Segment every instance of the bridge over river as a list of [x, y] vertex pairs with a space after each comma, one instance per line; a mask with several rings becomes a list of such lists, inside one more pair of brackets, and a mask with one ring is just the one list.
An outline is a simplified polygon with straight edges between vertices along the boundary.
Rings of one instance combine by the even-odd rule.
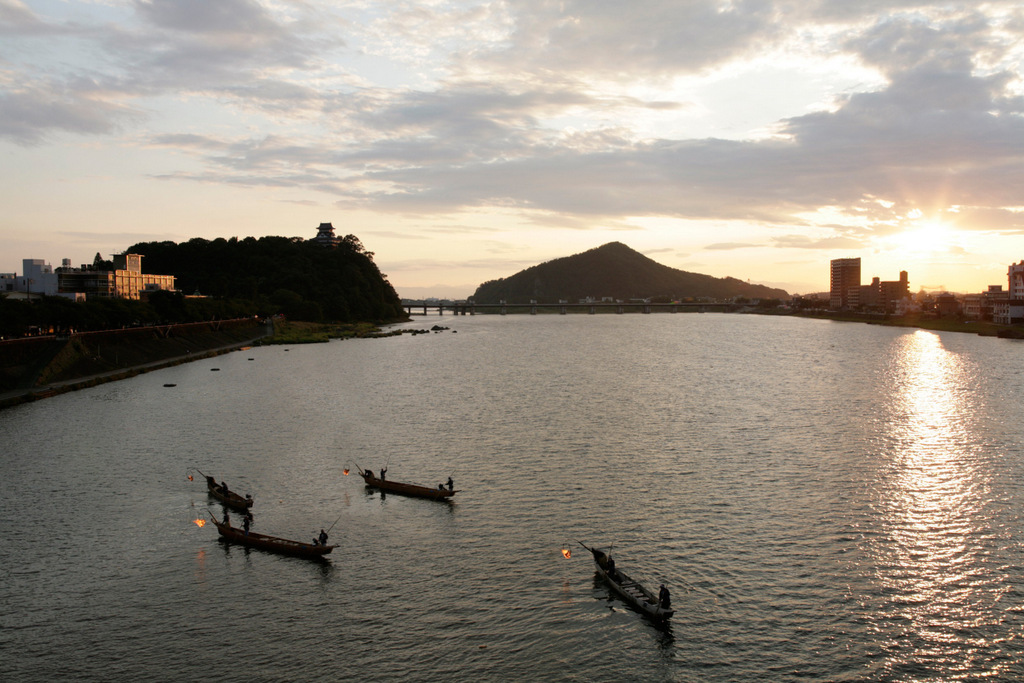
[[485, 304], [472, 302], [434, 301], [403, 301], [402, 305], [409, 315], [427, 315], [435, 310], [438, 315], [444, 315], [446, 311], [458, 315], [526, 313], [533, 315], [540, 313], [556, 313], [564, 315], [571, 313], [585, 313], [589, 314], [608, 313], [639, 313], [648, 314], [656, 312], [727, 312], [742, 308], [742, 304], [729, 303], [683, 302], [660, 303], [638, 302], [528, 303], [503, 303]]

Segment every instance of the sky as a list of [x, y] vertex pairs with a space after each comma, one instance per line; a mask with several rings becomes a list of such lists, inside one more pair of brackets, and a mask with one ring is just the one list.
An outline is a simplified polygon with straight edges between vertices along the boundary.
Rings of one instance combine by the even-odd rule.
[[0, 0], [0, 272], [21, 272], [23, 257], [80, 264], [121, 252], [137, 242], [277, 235], [312, 238], [323, 221], [359, 239], [401, 297], [465, 298], [484, 282], [617, 240], [667, 266], [717, 277], [735, 277], [801, 294], [827, 291], [830, 259], [861, 257], [863, 279], [897, 280], [906, 269], [912, 290], [975, 292], [1006, 282], [1008, 265], [1024, 260], [1024, 8], [1020, 0], [964, 3], [903, 0], [462, 0], [321, 2], [312, 0]]

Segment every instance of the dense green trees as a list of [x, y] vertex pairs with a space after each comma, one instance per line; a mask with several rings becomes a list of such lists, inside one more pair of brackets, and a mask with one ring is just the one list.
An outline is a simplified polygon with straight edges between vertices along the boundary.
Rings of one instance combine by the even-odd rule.
[[[44, 331], [113, 329], [127, 326], [283, 314], [290, 319], [318, 322], [375, 322], [402, 318], [406, 316], [396, 293], [357, 238], [349, 234], [333, 249], [298, 238], [275, 237], [207, 240], [196, 238], [183, 243], [153, 242], [135, 244], [125, 251], [144, 255], [143, 272], [176, 276], [177, 292], [155, 292], [145, 301], [100, 298], [79, 304], [62, 297], [41, 297], [28, 301], [0, 298], [0, 337], [21, 336], [34, 327]], [[202, 294], [202, 299], [185, 295]]]
[[282, 313], [291, 319], [346, 322], [386, 320], [402, 317], [403, 311], [397, 294], [373, 261], [373, 253], [365, 250], [357, 237], [349, 235], [340, 240], [337, 248], [329, 248], [298, 238], [274, 237], [208, 240], [196, 238], [184, 243], [164, 242], [139, 243], [129, 248], [129, 252], [143, 255], [144, 272], [175, 275], [178, 289], [185, 294], [197, 293], [218, 298], [243, 300], [253, 303], [260, 314]]

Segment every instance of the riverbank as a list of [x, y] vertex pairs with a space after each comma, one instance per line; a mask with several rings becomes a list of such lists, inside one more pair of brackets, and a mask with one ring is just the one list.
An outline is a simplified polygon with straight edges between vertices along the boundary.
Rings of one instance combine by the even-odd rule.
[[1024, 339], [1024, 327], [1017, 325], [1004, 325], [981, 321], [969, 321], [946, 318], [937, 318], [916, 314], [901, 316], [882, 316], [866, 314], [831, 312], [788, 312], [784, 313], [753, 311], [760, 314], [773, 315], [795, 315], [801, 317], [833, 320], [839, 322], [852, 322], [886, 326], [918, 328], [934, 331], [957, 332], [1012, 339]]
[[375, 323], [328, 324], [275, 320], [262, 323], [245, 319], [239, 320], [126, 329], [77, 335], [67, 338], [51, 337], [15, 340], [0, 344], [0, 409], [135, 376], [143, 373], [231, 352], [252, 345], [320, 343], [335, 339], [389, 336], [403, 331], [383, 332]]
[[66, 338], [51, 337], [5, 343], [0, 349], [0, 409], [135, 376], [150, 371], [227, 353], [255, 343], [272, 333], [272, 327], [250, 320], [238, 320], [119, 330], [77, 335]]
[[[405, 334], [422, 334], [428, 331], [417, 329], [398, 329], [383, 331], [374, 323], [313, 323], [297, 321], [281, 321], [275, 320], [273, 324], [273, 334], [261, 340], [260, 344], [290, 344], [325, 343], [333, 339], [372, 338], [390, 337]], [[447, 329], [435, 325], [435, 329]]]

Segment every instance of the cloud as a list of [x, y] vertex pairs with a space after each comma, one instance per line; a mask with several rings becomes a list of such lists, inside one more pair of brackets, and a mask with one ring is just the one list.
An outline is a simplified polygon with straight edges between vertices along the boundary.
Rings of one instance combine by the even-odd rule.
[[133, 4], [139, 14], [152, 24], [160, 28], [189, 33], [214, 35], [218, 37], [275, 35], [279, 33], [279, 27], [261, 4], [252, 0], [222, 0], [212, 3], [201, 0], [137, 0]]
[[0, 90], [0, 138], [6, 138], [22, 145], [35, 145], [41, 143], [47, 134], [54, 132], [93, 135], [114, 133], [125, 123], [138, 121], [142, 116], [141, 112], [112, 100], [101, 86], [95, 83], [79, 79], [67, 83], [45, 82], [28, 83], [21, 86], [9, 85]]
[[789, 234], [770, 238], [773, 245], [782, 248], [791, 248], [830, 251], [836, 252], [845, 250], [854, 251], [865, 248], [866, 242], [852, 237], [840, 236], [815, 239], [805, 235]]
[[26, 33], [31, 33], [42, 28], [42, 23], [29, 7], [19, 0], [0, 0], [0, 34], [22, 35]]
[[704, 249], [710, 251], [727, 251], [750, 248], [756, 248], [762, 245], [751, 243], [743, 243], [729, 242], [727, 243], [715, 243], [704, 246]]
[[515, 11], [516, 23], [507, 48], [490, 56], [492, 60], [526, 69], [560, 73], [598, 75], [607, 79], [633, 81], [641, 73], [646, 77], [670, 77], [680, 72], [692, 72], [707, 69], [744, 55], [753, 54], [771, 45], [782, 33], [776, 23], [774, 3], [766, 0], [737, 0], [733, 2], [679, 2], [675, 0], [639, 0], [626, 7], [612, 0], [514, 0], [508, 4]]
[[[78, 54], [99, 55], [88, 68], [46, 60], [41, 46], [12, 61], [0, 83], [0, 135], [21, 144], [42, 144], [51, 134], [110, 135], [128, 126], [144, 127], [139, 139], [192, 156], [195, 166], [154, 170], [149, 177], [248, 187], [302, 188], [340, 205], [409, 214], [456, 214], [483, 208], [516, 211], [523, 222], [569, 229], [639, 229], [629, 220], [646, 216], [749, 222], [793, 232], [810, 227], [832, 233], [830, 238], [775, 237], [772, 244], [804, 249], [854, 248], [873, 234], [894, 229], [910, 210], [960, 205], [959, 223], [994, 231], [1021, 232], [1019, 189], [1024, 181], [1024, 106], [1015, 57], [1024, 24], [1009, 1], [962, 9], [920, 1], [847, 3], [834, 0], [804, 3], [762, 0], [715, 2], [641, 1], [627, 6], [605, 0], [510, 0], [506, 3], [322, 5], [314, 2], [265, 3], [254, 0], [135, 0], [113, 20], [92, 25], [40, 18], [17, 0], [0, 0], [0, 30], [30, 42], [42, 32], [68, 34]], [[648, 116], [682, 116], [701, 109], [691, 82], [743, 60], [786, 52], [822, 60], [852, 60], [883, 75], [886, 84], [873, 90], [851, 89], [823, 108], [787, 117], [765, 136], [729, 140], [687, 135], [681, 124], [672, 135], [651, 133], [636, 122]], [[151, 120], [169, 100], [185, 117]], [[831, 206], [842, 220], [823, 221], [817, 213]]]

